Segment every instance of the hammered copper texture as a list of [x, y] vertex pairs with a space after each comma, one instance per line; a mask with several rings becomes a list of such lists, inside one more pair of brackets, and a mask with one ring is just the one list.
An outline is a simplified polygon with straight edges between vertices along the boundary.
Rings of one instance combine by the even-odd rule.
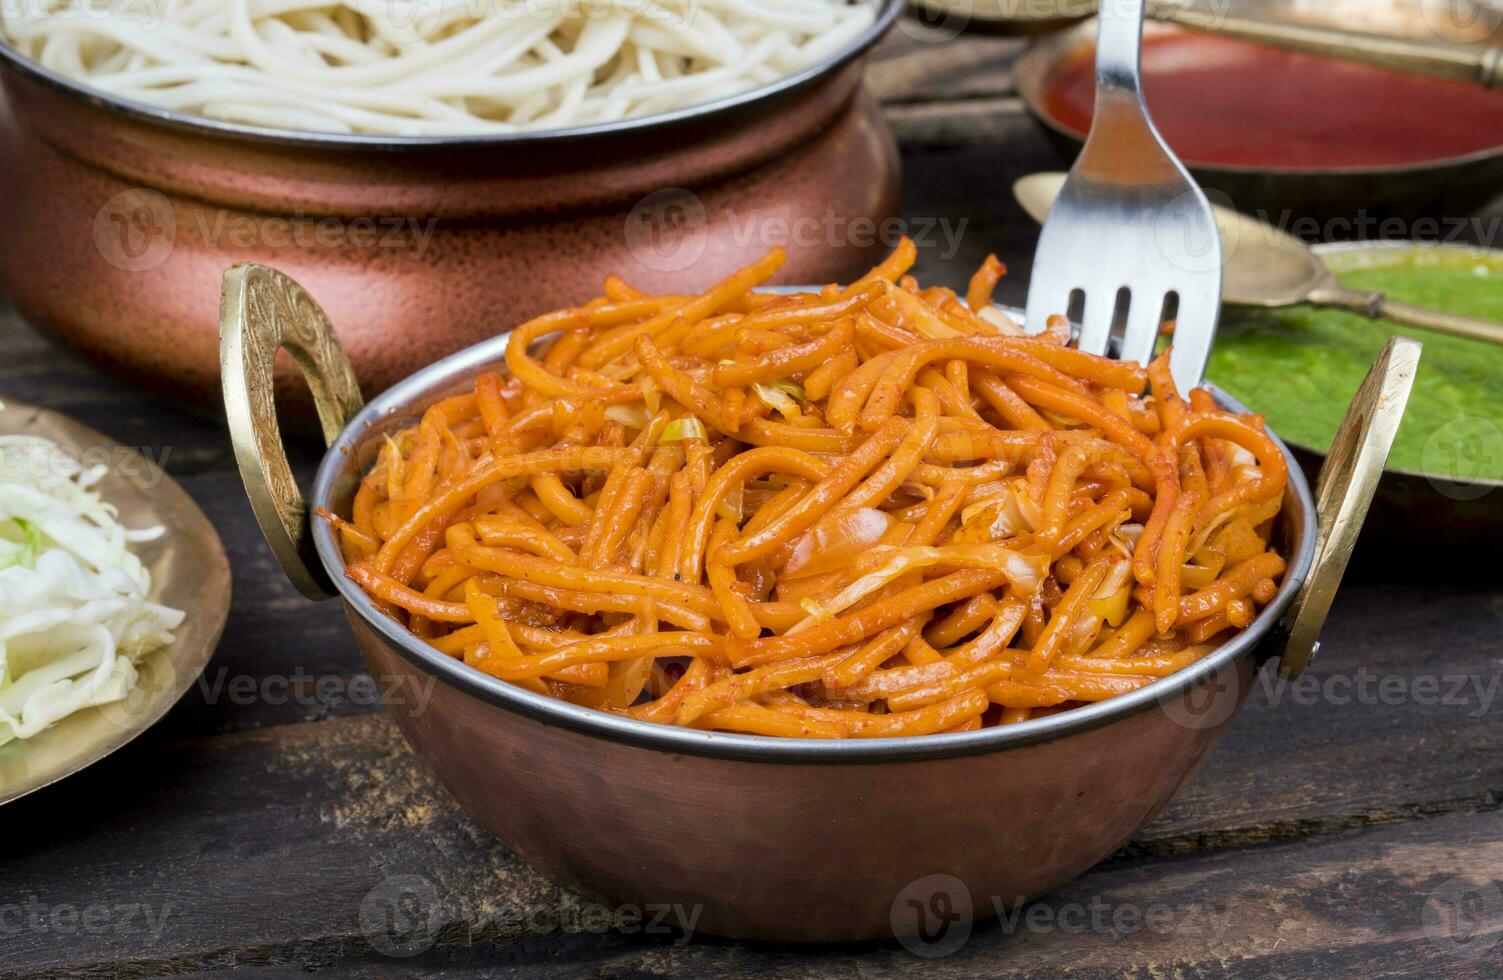
[[1049, 741], [982, 754], [911, 762], [813, 764], [712, 758], [615, 743], [502, 711], [440, 680], [434, 683], [346, 607], [369, 670], [385, 691], [432, 687], [433, 696], [421, 708], [393, 704], [389, 710], [409, 742], [465, 810], [535, 868], [611, 906], [677, 903], [700, 909], [699, 930], [750, 941], [837, 942], [891, 939], [907, 922], [898, 904], [907, 886], [930, 875], [953, 875], [965, 884], [972, 918], [980, 919], [1063, 885], [1115, 851], [1159, 812], [1209, 755], [1252, 684], [1253, 658], [1238, 660], [1198, 694], [1193, 717], [1220, 720], [1215, 724], [1185, 724], [1186, 713], [1155, 707], [1098, 728]]
[[[10, 220], [0, 247], [0, 290], [31, 320], [98, 364], [169, 399], [218, 412], [217, 308], [220, 276], [232, 263], [259, 262], [276, 267], [305, 286], [327, 310], [368, 394], [382, 390], [418, 368], [544, 311], [588, 299], [612, 271], [650, 290], [699, 288], [782, 242], [768, 222], [806, 217], [882, 222], [899, 211], [899, 170], [895, 143], [873, 101], [861, 91], [859, 59], [803, 88], [715, 117], [620, 134], [530, 146], [512, 145], [341, 149], [226, 137], [121, 114], [104, 105], [81, 101], [14, 71], [3, 72], [4, 104], [0, 106], [0, 207]], [[644, 198], [669, 188], [687, 188], [698, 221], [674, 233], [699, 255], [693, 264], [663, 263], [630, 237], [628, 218], [640, 219]], [[870, 266], [884, 249], [881, 242], [817, 235], [794, 249], [779, 281], [820, 282], [852, 277]], [[284, 357], [277, 380], [283, 403], [311, 419], [307, 394]]]

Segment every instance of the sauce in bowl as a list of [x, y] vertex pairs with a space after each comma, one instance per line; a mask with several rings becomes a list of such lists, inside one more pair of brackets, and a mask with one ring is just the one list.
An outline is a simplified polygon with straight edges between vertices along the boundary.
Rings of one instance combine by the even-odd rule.
[[[1142, 59], [1145, 94], [1155, 123], [1174, 151], [1189, 163], [1260, 168], [1320, 170], [1407, 165], [1467, 155], [1503, 144], [1503, 91], [1287, 51], [1246, 41], [1168, 30], [1145, 38]], [[1094, 103], [1094, 44], [1065, 57], [1046, 81], [1042, 108], [1055, 122], [1083, 136], [1089, 129]]]
[[[1407, 409], [1388, 460], [1388, 468], [1428, 473], [1465, 483], [1503, 479], [1503, 346], [1449, 336], [1342, 311], [1301, 305], [1277, 310], [1225, 307], [1206, 375], [1232, 395], [1265, 415], [1268, 425], [1286, 439], [1321, 452], [1327, 451], [1350, 401], [1389, 335], [1400, 334], [1422, 341], [1424, 349]], [[1417, 246], [1330, 251], [1322, 255], [1344, 285], [1362, 290], [1382, 290], [1392, 298], [1436, 309], [1503, 321], [1503, 254], [1462, 247]]]

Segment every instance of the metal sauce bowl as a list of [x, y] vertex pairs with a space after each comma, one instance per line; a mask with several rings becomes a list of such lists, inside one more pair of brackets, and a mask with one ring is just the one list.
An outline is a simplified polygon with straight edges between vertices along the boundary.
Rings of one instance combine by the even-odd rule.
[[[1199, 163], [1187, 158], [1185, 163], [1201, 186], [1226, 196], [1222, 202], [1273, 223], [1300, 219], [1356, 221], [1366, 216], [1412, 219], [1443, 214], [1469, 214], [1485, 206], [1496, 194], [1503, 179], [1503, 137], [1500, 133], [1500, 145], [1492, 149], [1416, 164], [1338, 168], [1275, 168]], [[1072, 159], [1083, 145], [1083, 135], [1064, 126], [1044, 109], [1045, 90], [1054, 71], [1063, 62], [1095, 46], [1096, 24], [1094, 17], [1067, 30], [1039, 38], [1017, 62], [1014, 71], [1018, 93], [1029, 112], [1059, 149]], [[1416, 32], [1425, 30], [1419, 9], [1400, 0], [1377, 0], [1371, 6], [1374, 11], [1384, 11]], [[1265, 15], [1270, 5], [1249, 0], [1232, 0], [1230, 9]], [[1167, 33], [1183, 33], [1181, 28], [1150, 22], [1144, 26], [1144, 40]], [[1284, 16], [1319, 20], [1307, 11], [1291, 11]]]
[[383, 690], [433, 689], [425, 706], [388, 705], [408, 741], [468, 813], [540, 870], [610, 904], [682, 903], [702, 912], [698, 928], [743, 939], [826, 942], [890, 938], [922, 927], [902, 898], [934, 874], [958, 878], [955, 912], [977, 918], [1056, 888], [1109, 855], [1156, 815], [1200, 766], [1232, 720], [1263, 661], [1282, 653], [1284, 669], [1298, 673], [1324, 617], [1402, 407], [1414, 356], [1383, 359], [1363, 391], [1323, 484], [1321, 516], [1293, 457], [1277, 539], [1289, 562], [1279, 592], [1248, 629], [1189, 668], [1124, 696], [1012, 726], [932, 736], [817, 742], [708, 732], [642, 722], [537, 695], [474, 669], [432, 648], [386, 615], [350, 580], [328, 522], [312, 521], [283, 455], [269, 378], [272, 355], [285, 345], [305, 368], [331, 446], [317, 473], [310, 504], [348, 515], [354, 490], [388, 433], [414, 423], [431, 402], [468, 387], [476, 372], [504, 367], [505, 333], [426, 367], [361, 408], [354, 377], [321, 310], [295, 282], [263, 266], [228, 271], [221, 301], [225, 398], [237, 455], [258, 519], [285, 571], [311, 597], [339, 595], [368, 665]]
[[[1480, 477], [1464, 472], [1443, 472], [1387, 467], [1366, 521], [1369, 540], [1459, 555], [1479, 555], [1503, 548], [1503, 511], [1498, 504], [1503, 480]], [[1339, 274], [1370, 262], [1378, 267], [1405, 253], [1434, 250], [1461, 255], [1477, 255], [1495, 266], [1503, 262], [1503, 251], [1452, 244], [1425, 244], [1403, 241], [1378, 241], [1316, 244], [1312, 248]], [[1321, 448], [1290, 442], [1291, 448], [1307, 473], [1317, 472], [1327, 456]]]
[[[663, 115], [559, 130], [469, 137], [334, 136], [228, 124], [109, 97], [40, 67], [0, 42], [0, 211], [10, 219], [0, 246], [0, 289], [25, 317], [100, 364], [164, 397], [218, 412], [217, 339], [212, 331], [219, 273], [234, 262], [273, 262], [315, 289], [341, 325], [341, 337], [369, 394], [380, 391], [419, 368], [537, 313], [578, 302], [611, 271], [654, 291], [671, 291], [687, 265], [730, 273], [773, 245], [761, 223], [806, 218], [880, 226], [899, 212], [900, 176], [896, 144], [874, 101], [861, 87], [864, 56], [900, 12], [903, 0], [875, 0], [878, 17], [864, 34], [817, 66], [746, 93]], [[819, 234], [781, 272], [793, 282], [843, 279], [874, 265], [883, 243]], [[284, 361], [280, 383], [286, 403], [306, 410], [307, 394]]]

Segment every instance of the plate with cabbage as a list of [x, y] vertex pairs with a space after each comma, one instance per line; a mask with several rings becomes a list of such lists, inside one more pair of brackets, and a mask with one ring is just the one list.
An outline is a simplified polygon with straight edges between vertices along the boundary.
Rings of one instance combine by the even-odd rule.
[[229, 607], [230, 573], [223, 547], [212, 525], [186, 492], [145, 455], [59, 414], [6, 399], [0, 410], [0, 804], [70, 775], [122, 746], [163, 716], [197, 678], [217, 645]]

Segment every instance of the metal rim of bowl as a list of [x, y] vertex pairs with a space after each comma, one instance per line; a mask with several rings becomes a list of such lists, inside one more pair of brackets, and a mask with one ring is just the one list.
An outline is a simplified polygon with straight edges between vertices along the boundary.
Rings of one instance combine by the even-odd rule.
[[[1007, 0], [995, 0], [991, 4], [981, 0], [914, 0], [915, 6], [936, 16], [945, 17], [955, 14], [965, 17], [970, 22], [994, 26], [1032, 27], [1076, 20], [1094, 15], [1098, 0], [1054, 0], [1011, 3]], [[1005, 12], [1003, 8], [1009, 7], [1020, 8]]]
[[[1460, 255], [1483, 256], [1503, 269], [1503, 251], [1469, 244], [1440, 242], [1432, 243], [1403, 240], [1376, 240], [1378, 241], [1324, 242], [1311, 246], [1311, 250], [1320, 256], [1391, 252], [1395, 253], [1426, 250], [1437, 250]], [[1503, 489], [1503, 479], [1487, 479], [1459, 480], [1429, 471], [1385, 466], [1384, 473], [1433, 483], [1439, 481], [1470, 487], [1485, 488], [1489, 490]], [[1292, 440], [1288, 445], [1323, 458], [1329, 450], [1317, 448]]]
[[115, 96], [48, 69], [12, 48], [0, 29], [0, 65], [49, 87], [78, 102], [100, 106], [129, 118], [207, 135], [312, 148], [329, 147], [396, 150], [404, 149], [503, 146], [561, 143], [629, 133], [650, 132], [687, 122], [715, 118], [742, 107], [804, 88], [859, 57], [884, 35], [904, 8], [907, 0], [866, 0], [876, 8], [874, 21], [862, 34], [818, 64], [747, 91], [671, 111], [608, 122], [549, 129], [446, 136], [409, 136], [370, 134], [344, 134], [284, 129], [220, 121]]
[[[1029, 114], [1048, 130], [1077, 144], [1083, 144], [1085, 136], [1059, 122], [1042, 106], [1043, 89], [1054, 69], [1081, 45], [1095, 43], [1096, 18], [1091, 17], [1059, 33], [1041, 37], [1032, 43], [1014, 65], [1018, 94]], [[1184, 157], [1182, 162], [1194, 172], [1243, 176], [1271, 176], [1280, 178], [1365, 177], [1381, 178], [1437, 172], [1482, 162], [1503, 156], [1503, 142], [1492, 147], [1462, 155], [1435, 158], [1416, 163], [1308, 168], [1281, 168], [1240, 164], [1210, 163]], [[1189, 33], [1185, 29], [1150, 21], [1144, 25], [1145, 39], [1156, 33]]]
[[[1274, 435], [1290, 469], [1287, 488], [1300, 512], [1301, 530], [1277, 594], [1248, 627], [1192, 665], [1127, 694], [1014, 725], [957, 733], [868, 739], [804, 740], [705, 731], [632, 719], [540, 695], [481, 672], [437, 650], [377, 609], [369, 597], [345, 575], [339, 548], [328, 521], [312, 520], [312, 534], [319, 559], [340, 596], [363, 621], [409, 662], [462, 691], [491, 704], [539, 722], [648, 749], [756, 762], [809, 764], [903, 762], [974, 755], [1056, 739], [1102, 726], [1180, 697], [1193, 686], [1248, 655], [1270, 634], [1303, 584], [1314, 558], [1317, 519], [1311, 490], [1289, 448]], [[410, 408], [503, 359], [509, 331], [435, 362], [368, 402], [330, 446], [317, 471], [309, 507], [332, 507], [344, 468], [358, 456], [357, 447], [370, 429], [413, 418]], [[1219, 402], [1245, 414], [1246, 407], [1217, 389]]]

